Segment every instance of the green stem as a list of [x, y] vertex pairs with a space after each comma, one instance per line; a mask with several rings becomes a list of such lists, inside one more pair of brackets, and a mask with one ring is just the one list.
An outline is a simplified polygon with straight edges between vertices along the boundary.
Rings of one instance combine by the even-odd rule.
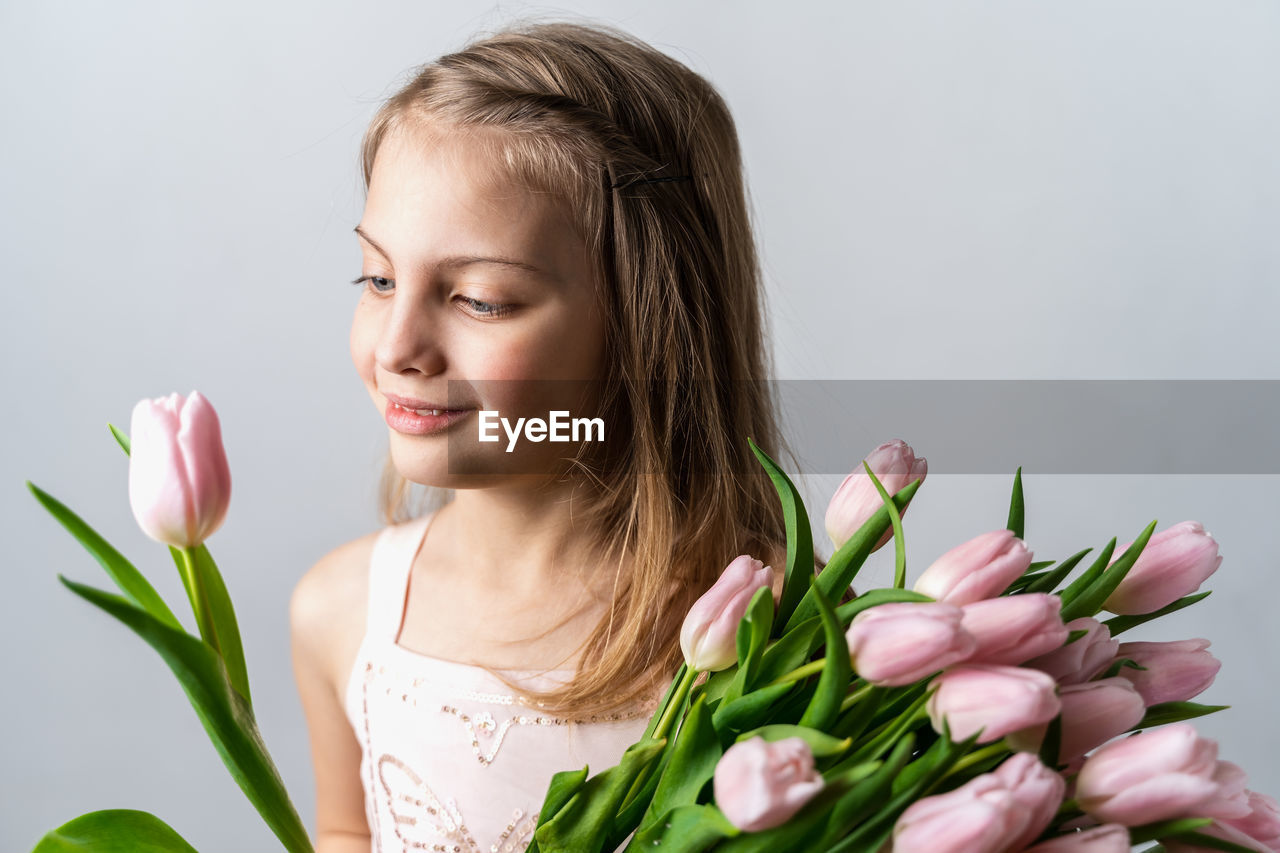
[[688, 667], [660, 720], [650, 739], [655, 741], [664, 738], [676, 714], [683, 705], [692, 684], [699, 672], [691, 667]]
[[1079, 810], [1079, 805], [1075, 799], [1067, 799], [1062, 804], [1058, 810], [1057, 814], [1062, 815]]
[[807, 663], [796, 669], [779, 677], [765, 686], [769, 687], [797, 681], [814, 674], [821, 673], [825, 663], [825, 658]]
[[946, 774], [945, 778], [960, 772], [991, 757], [1010, 751], [1007, 745], [1002, 741], [998, 741], [966, 755], [956, 762]]
[[208, 600], [208, 596], [195, 565], [194, 549], [187, 547], [179, 547], [182, 558], [182, 578], [190, 599], [201, 637], [221, 655], [221, 651]]
[[864, 683], [863, 685], [849, 693], [842, 702], [839, 711], [844, 712], [859, 702], [874, 689], [875, 685], [868, 683]]

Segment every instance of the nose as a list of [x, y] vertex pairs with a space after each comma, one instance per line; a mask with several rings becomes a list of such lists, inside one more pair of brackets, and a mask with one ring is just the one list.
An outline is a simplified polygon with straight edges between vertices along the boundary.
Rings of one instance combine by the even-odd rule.
[[434, 311], [426, 303], [427, 295], [413, 297], [408, 289], [396, 294], [385, 311], [374, 354], [379, 366], [388, 373], [400, 374], [414, 370], [429, 375], [443, 372], [445, 365], [441, 325]]

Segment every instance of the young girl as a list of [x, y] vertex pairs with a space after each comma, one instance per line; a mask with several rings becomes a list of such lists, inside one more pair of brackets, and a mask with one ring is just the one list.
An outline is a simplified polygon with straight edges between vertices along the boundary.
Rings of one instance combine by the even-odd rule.
[[[290, 613], [296, 676], [309, 727], [316, 777], [317, 851], [524, 850], [551, 777], [563, 769], [606, 770], [642, 734], [659, 697], [680, 664], [679, 629], [687, 610], [737, 554], [749, 553], [780, 569], [785, 563], [785, 534], [777, 495], [746, 443], [748, 437], [784, 465], [767, 376], [760, 281], [735, 130], [725, 103], [707, 80], [620, 30], [566, 23], [517, 25], [425, 66], [377, 112], [362, 146], [367, 201], [356, 232], [364, 260], [349, 348], [358, 372], [388, 426], [389, 452], [382, 503], [385, 527], [328, 553], [297, 583]], [[482, 410], [510, 420], [558, 410], [601, 418], [604, 439], [564, 444], [478, 440]], [[447, 498], [416, 516], [405, 504], [410, 482]]]

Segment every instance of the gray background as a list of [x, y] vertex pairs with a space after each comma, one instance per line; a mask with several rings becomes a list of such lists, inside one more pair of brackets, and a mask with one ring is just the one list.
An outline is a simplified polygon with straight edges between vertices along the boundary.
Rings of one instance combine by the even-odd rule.
[[[519, 3], [7, 3], [0, 7], [0, 78], [4, 107], [0, 208], [6, 288], [2, 333], [6, 419], [2, 498], [8, 586], [0, 604], [4, 735], [0, 740], [0, 848], [28, 849], [43, 832], [87, 810], [127, 806], [157, 813], [202, 851], [276, 849], [273, 839], [225, 771], [168, 669], [135, 635], [61, 586], [55, 573], [108, 588], [107, 576], [35, 502], [22, 483], [28, 478], [69, 504], [141, 566], [176, 609], [186, 599], [165, 551], [136, 530], [126, 502], [126, 462], [104, 425], [125, 427], [135, 400], [198, 389], [218, 406], [235, 481], [227, 524], [210, 541], [238, 606], [262, 730], [304, 818], [314, 828], [310, 756], [288, 656], [287, 601], [296, 578], [327, 550], [377, 527], [373, 494], [387, 431], [354, 373], [346, 346], [360, 257], [352, 234], [363, 201], [356, 156], [364, 124], [408, 70], [523, 12], [579, 14], [630, 29], [709, 77], [726, 97], [738, 121], [767, 273], [779, 379], [1280, 379], [1276, 227], [1280, 219], [1280, 7], [1271, 2], [1081, 2], [682, 3], [648, 0], [530, 7]], [[1150, 521], [1201, 520], [1220, 542], [1224, 560], [1207, 601], [1127, 638], [1209, 637], [1225, 668], [1200, 700], [1236, 706], [1196, 724], [1268, 794], [1280, 794], [1280, 737], [1271, 723], [1277, 692], [1277, 476], [1053, 476], [1026, 471], [1027, 541], [1041, 560], [1133, 537]], [[911, 577], [948, 547], [1004, 523], [1011, 473], [931, 477], [906, 515]], [[1222, 437], [1243, 453], [1274, 436], [1274, 420], [1263, 417]], [[806, 479], [818, 519], [839, 477]], [[890, 554], [884, 548], [858, 585], [885, 582]], [[872, 448], [848, 446], [847, 471]]]

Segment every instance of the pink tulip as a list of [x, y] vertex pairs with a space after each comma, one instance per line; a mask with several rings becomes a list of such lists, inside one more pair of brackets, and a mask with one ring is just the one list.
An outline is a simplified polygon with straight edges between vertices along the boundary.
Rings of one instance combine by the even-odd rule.
[[1089, 632], [1074, 641], [1046, 654], [1035, 657], [1025, 662], [1026, 666], [1045, 672], [1062, 684], [1072, 684], [1088, 681], [1101, 672], [1114, 660], [1119, 643], [1111, 638], [1109, 630], [1104, 624], [1091, 617], [1080, 617], [1067, 623], [1065, 627], [1070, 632], [1083, 629]]
[[1076, 779], [1075, 797], [1081, 809], [1099, 820], [1132, 826], [1181, 817], [1241, 818], [1249, 814], [1249, 806], [1235, 790], [1237, 781], [1229, 769], [1218, 765], [1216, 741], [1201, 737], [1191, 725], [1180, 721], [1104, 744], [1087, 758]]
[[962, 741], [982, 729], [978, 743], [991, 743], [1010, 733], [1052, 720], [1062, 709], [1054, 680], [1044, 673], [1022, 667], [967, 663], [950, 667], [930, 683], [934, 688], [925, 705], [935, 732], [942, 734], [944, 717], [953, 741]]
[[1280, 810], [1275, 799], [1267, 795], [1246, 789], [1244, 793], [1246, 802], [1250, 809], [1249, 814], [1240, 818], [1224, 819], [1222, 822], [1244, 833], [1272, 850], [1280, 850]]
[[[1130, 730], [1141, 721], [1145, 714], [1146, 706], [1141, 697], [1129, 682], [1120, 678], [1108, 678], [1079, 684], [1060, 686], [1059, 698], [1062, 705], [1059, 762], [1067, 762]], [[1047, 723], [1009, 734], [1007, 741], [1014, 749], [1038, 752], [1048, 728]]]
[[[1183, 521], [1151, 536], [1135, 563], [1120, 583], [1103, 604], [1104, 609], [1114, 614], [1144, 614], [1153, 612], [1184, 596], [1194, 593], [1205, 580], [1215, 572], [1221, 563], [1217, 541], [1196, 521]], [[1117, 559], [1132, 542], [1116, 550]]]
[[1025, 853], [1129, 853], [1131, 846], [1128, 829], [1121, 824], [1109, 823], [1082, 831], [1056, 837], [1026, 849]]
[[981, 600], [963, 606], [962, 628], [975, 638], [977, 647], [967, 662], [1014, 665], [1061, 647], [1067, 638], [1068, 632], [1060, 617], [1061, 600], [1058, 596], [1044, 593], [1031, 593]]
[[693, 604], [683, 623], [680, 638], [681, 647], [688, 667], [696, 671], [717, 671], [725, 669], [737, 661], [736, 638], [738, 627], [756, 591], [762, 587], [771, 588], [774, 580], [773, 569], [744, 553], [728, 565], [714, 585]]
[[[829, 504], [825, 519], [825, 527], [834, 546], [837, 550], [861, 528], [884, 503], [862, 464], [844, 479]], [[925, 479], [927, 472], [927, 459], [916, 456], [909, 445], [897, 438], [879, 446], [864, 459], [887, 493], [892, 496], [913, 481]], [[871, 550], [879, 550], [892, 536], [892, 529], [888, 528]], [[906, 507], [900, 509], [900, 515], [905, 515]]]
[[1025, 572], [1032, 561], [1033, 553], [1009, 529], [998, 529], [978, 536], [948, 551], [932, 563], [917, 580], [913, 588], [917, 592], [958, 606], [996, 597]]
[[1147, 669], [1141, 670], [1126, 666], [1119, 668], [1118, 675], [1130, 681], [1148, 706], [1167, 702], [1187, 701], [1201, 693], [1212, 684], [1222, 663], [1206, 650], [1210, 643], [1208, 639], [1198, 638], [1171, 642], [1128, 642], [1120, 644], [1116, 654], [1116, 658], [1130, 658]]
[[719, 760], [714, 771], [713, 788], [715, 802], [730, 822], [744, 832], [754, 832], [774, 827], [786, 822], [824, 787], [823, 777], [815, 770], [813, 752], [803, 739], [791, 736], [771, 743], [757, 736], [733, 744]]
[[128, 488], [131, 507], [137, 523], [150, 538], [177, 547], [193, 547], [202, 543], [220, 527], [227, 513], [231, 490], [230, 472], [222, 442], [219, 420], [213, 407], [198, 391], [192, 391], [186, 399], [175, 392], [166, 398], [144, 399], [137, 403], [132, 412]]
[[1064, 786], [1063, 779], [1029, 754], [1021, 753], [1010, 757], [993, 772], [977, 776], [952, 791], [920, 799], [906, 809], [894, 825], [892, 848], [895, 853], [1002, 853], [1020, 850], [1045, 830], [1060, 805]]
[[853, 670], [865, 680], [878, 686], [900, 686], [913, 683], [971, 655], [976, 641], [960, 627], [963, 614], [960, 608], [941, 602], [891, 602], [863, 610], [854, 617], [846, 633]]

